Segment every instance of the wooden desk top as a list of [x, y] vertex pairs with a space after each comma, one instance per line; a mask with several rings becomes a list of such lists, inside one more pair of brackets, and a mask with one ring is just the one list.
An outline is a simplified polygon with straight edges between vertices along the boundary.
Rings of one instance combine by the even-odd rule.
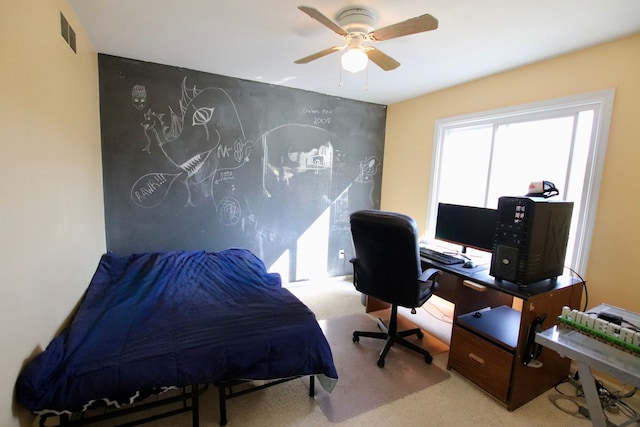
[[532, 297], [548, 292], [554, 291], [577, 284], [582, 283], [581, 279], [573, 275], [563, 275], [556, 278], [547, 279], [535, 282], [525, 285], [521, 285], [501, 279], [496, 279], [489, 274], [489, 268], [488, 264], [482, 264], [472, 268], [464, 268], [461, 264], [451, 265], [445, 265], [433, 260], [421, 257], [423, 268], [430, 267], [434, 267], [459, 277], [463, 280], [468, 280], [495, 290], [526, 300]]

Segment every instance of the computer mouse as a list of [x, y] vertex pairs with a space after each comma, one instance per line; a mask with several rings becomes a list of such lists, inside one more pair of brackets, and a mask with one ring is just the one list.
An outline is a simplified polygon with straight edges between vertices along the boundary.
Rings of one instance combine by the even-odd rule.
[[470, 261], [466, 261], [463, 265], [463, 268], [474, 268], [475, 266], [475, 265], [472, 261], [468, 260]]

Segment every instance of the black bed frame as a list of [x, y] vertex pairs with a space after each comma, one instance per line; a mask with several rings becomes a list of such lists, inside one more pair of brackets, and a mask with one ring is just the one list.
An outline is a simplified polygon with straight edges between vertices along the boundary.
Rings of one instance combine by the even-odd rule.
[[[274, 380], [261, 385], [253, 386], [249, 388], [233, 392], [232, 387], [247, 383], [249, 381], [237, 381], [219, 382], [214, 384], [218, 389], [219, 394], [220, 422], [220, 426], [225, 426], [227, 422], [226, 401], [233, 398], [257, 391], [295, 379], [300, 378], [300, 376], [293, 377], [284, 379]], [[309, 384], [309, 397], [314, 397], [315, 393], [315, 379], [314, 375], [310, 375]]]
[[73, 417], [67, 414], [58, 415], [54, 414], [46, 414], [41, 416], [39, 422], [39, 426], [43, 427], [47, 426], [47, 421], [52, 418], [58, 417], [58, 424], [53, 425], [69, 427], [83, 426], [128, 415], [155, 408], [164, 406], [178, 402], [182, 402], [182, 406], [176, 409], [152, 415], [133, 421], [117, 425], [121, 427], [133, 426], [153, 421], [186, 412], [191, 411], [193, 427], [199, 427], [199, 396], [208, 389], [208, 385], [200, 386], [196, 385], [181, 388], [181, 393], [173, 396], [163, 397], [151, 402], [137, 402], [133, 405], [128, 407], [110, 410], [106, 407], [104, 413], [88, 415], [86, 411], [71, 414], [77, 416]]
[[[151, 402], [139, 402], [132, 406], [111, 411], [106, 409], [104, 413], [89, 415], [81, 411], [75, 418], [65, 414], [60, 415], [50, 414], [42, 415], [39, 420], [39, 427], [51, 427], [47, 422], [53, 418], [58, 418], [58, 422], [55, 426], [73, 427], [84, 426], [103, 421], [121, 417], [178, 402], [182, 402], [182, 406], [176, 409], [152, 415], [122, 424], [118, 424], [118, 427], [130, 427], [191, 411], [192, 415], [192, 427], [199, 427], [199, 397], [208, 389], [208, 385], [193, 385], [189, 387], [183, 387], [178, 395], [160, 398]], [[219, 395], [219, 403], [220, 425], [224, 427], [227, 423], [226, 401], [233, 398], [257, 391], [301, 377], [298, 376], [284, 379], [273, 380], [261, 385], [255, 386], [234, 392], [232, 387], [251, 382], [243, 380], [219, 382], [214, 384], [218, 389]], [[311, 374], [309, 384], [309, 396], [313, 397], [315, 393], [315, 377]]]

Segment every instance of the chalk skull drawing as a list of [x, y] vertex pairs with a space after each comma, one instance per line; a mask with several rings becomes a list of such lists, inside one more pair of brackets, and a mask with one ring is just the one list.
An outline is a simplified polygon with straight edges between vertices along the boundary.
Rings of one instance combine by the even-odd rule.
[[146, 104], [147, 98], [146, 87], [142, 85], [135, 85], [132, 89], [132, 103], [134, 107], [140, 110], [144, 108]]

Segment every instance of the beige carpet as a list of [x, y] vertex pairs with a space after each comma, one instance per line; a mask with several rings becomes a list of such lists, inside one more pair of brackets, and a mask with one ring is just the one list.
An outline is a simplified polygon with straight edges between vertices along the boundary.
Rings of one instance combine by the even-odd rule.
[[[389, 403], [442, 381], [450, 377], [449, 373], [432, 364], [427, 364], [423, 356], [400, 345], [393, 346], [386, 358], [384, 368], [379, 368], [376, 363], [384, 341], [363, 337], [356, 344], [352, 340], [352, 332], [356, 330], [377, 331], [376, 320], [366, 313], [348, 315], [332, 319], [323, 320], [319, 322], [331, 347], [339, 378], [338, 382], [332, 393], [328, 393], [320, 387], [316, 387], [316, 401], [329, 421], [338, 423]], [[446, 346], [440, 345], [424, 336], [422, 342], [434, 355], [446, 350]], [[303, 380], [308, 385], [308, 377]], [[419, 345], [420, 340], [414, 338]]]

